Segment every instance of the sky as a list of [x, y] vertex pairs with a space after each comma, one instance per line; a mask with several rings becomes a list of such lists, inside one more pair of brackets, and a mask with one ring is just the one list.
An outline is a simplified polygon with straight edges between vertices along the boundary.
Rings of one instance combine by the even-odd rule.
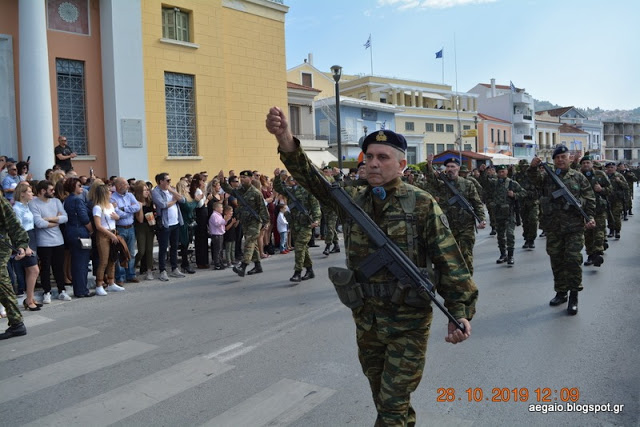
[[[313, 56], [313, 65], [321, 71], [329, 71], [332, 65], [343, 66], [343, 74], [364, 75], [374, 75], [442, 84], [442, 68], [444, 59], [444, 83], [461, 92], [466, 92], [479, 83], [490, 83], [491, 78], [496, 78], [496, 84], [509, 85], [510, 81], [518, 88], [523, 88], [534, 98], [563, 106], [599, 108], [607, 110], [640, 108], [640, 1], [635, 0], [289, 0], [283, 2], [290, 8], [286, 16], [285, 29], [287, 69], [302, 64], [310, 52]], [[436, 59], [435, 53], [443, 49], [443, 59]], [[364, 48], [370, 34], [371, 49]]]

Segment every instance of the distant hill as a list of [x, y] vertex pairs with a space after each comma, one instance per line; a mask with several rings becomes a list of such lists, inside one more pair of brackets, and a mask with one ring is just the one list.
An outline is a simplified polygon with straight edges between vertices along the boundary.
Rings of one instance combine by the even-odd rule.
[[[607, 121], [640, 122], [640, 107], [630, 110], [603, 110], [598, 107], [594, 109], [590, 108], [577, 108], [579, 111], [590, 119], [598, 119], [602, 121]], [[548, 101], [543, 101], [534, 99], [534, 103], [535, 111], [545, 110], [566, 107], [566, 106], [554, 104]]]

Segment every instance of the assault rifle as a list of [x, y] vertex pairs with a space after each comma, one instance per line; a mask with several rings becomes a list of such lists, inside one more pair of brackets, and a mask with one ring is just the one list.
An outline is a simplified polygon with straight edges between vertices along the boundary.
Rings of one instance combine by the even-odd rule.
[[240, 193], [238, 190], [234, 189], [232, 192], [232, 195], [237, 198], [240, 203], [259, 223], [261, 220], [258, 214], [248, 203]]
[[448, 178], [444, 173], [440, 175], [441, 180], [445, 183], [454, 196], [447, 200], [450, 206], [457, 205], [462, 209], [466, 211], [473, 216], [478, 223], [482, 222], [476, 214], [473, 207], [465, 197], [460, 193], [452, 182]]
[[[516, 226], [520, 226], [522, 222], [521, 217], [519, 201], [517, 198], [514, 198], [513, 205], [513, 210], [515, 214], [515, 224]], [[508, 190], [513, 191], [512, 187], [514, 186], [512, 184], [515, 180], [511, 179]]]
[[588, 223], [590, 221], [589, 217], [582, 208], [581, 204], [575, 197], [566, 187], [564, 183], [554, 172], [547, 163], [542, 162], [541, 164], [545, 171], [556, 185], [558, 189], [552, 193], [553, 198], [557, 199], [561, 197], [571, 206], [575, 207]]
[[304, 216], [304, 217], [308, 219], [310, 224], [314, 223], [314, 220], [309, 212], [296, 197], [293, 192], [292, 193], [283, 182], [282, 186], [286, 194], [289, 201], [292, 202], [293, 206], [301, 212]]
[[425, 299], [430, 299], [447, 317], [457, 328], [464, 332], [465, 328], [443, 305], [436, 297], [433, 283], [423, 275], [421, 271], [379, 227], [349, 195], [338, 183], [330, 183], [313, 167], [315, 173], [325, 185], [332, 197], [344, 210], [363, 230], [378, 250], [371, 254], [358, 266], [358, 269], [367, 279], [385, 267], [390, 271], [403, 286], [408, 286], [414, 289], [419, 296]]

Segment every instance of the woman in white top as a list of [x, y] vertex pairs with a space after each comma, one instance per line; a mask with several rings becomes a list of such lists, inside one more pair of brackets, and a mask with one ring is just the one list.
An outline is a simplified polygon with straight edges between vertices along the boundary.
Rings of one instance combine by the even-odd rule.
[[96, 242], [99, 258], [99, 263], [96, 275], [96, 295], [101, 296], [107, 295], [104, 286], [104, 278], [106, 273], [107, 280], [110, 284], [107, 289], [111, 291], [118, 291], [120, 287], [114, 283], [115, 269], [115, 263], [110, 258], [111, 243], [117, 243], [117, 237], [115, 233], [116, 227], [116, 222], [119, 218], [112, 203], [110, 202], [111, 192], [108, 186], [101, 185], [96, 187], [91, 199], [93, 206], [92, 214], [94, 217], [95, 228], [97, 232]]
[[32, 311], [38, 311], [42, 305], [35, 302], [34, 295], [34, 291], [37, 278], [39, 274], [39, 270], [36, 253], [37, 251], [36, 238], [33, 214], [27, 205], [34, 197], [31, 186], [26, 182], [21, 182], [16, 188], [14, 195], [15, 204], [13, 206], [14, 211], [21, 224], [29, 236], [29, 246], [32, 251], [32, 255], [24, 258], [17, 262], [15, 267], [17, 275], [21, 273], [18, 269], [24, 269], [24, 281], [26, 292], [26, 297], [23, 302], [25, 309]]

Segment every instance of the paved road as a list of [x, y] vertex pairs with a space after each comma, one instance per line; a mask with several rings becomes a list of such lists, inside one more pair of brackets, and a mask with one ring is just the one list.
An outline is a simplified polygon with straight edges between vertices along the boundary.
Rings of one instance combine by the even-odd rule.
[[[56, 301], [38, 313], [24, 313], [29, 335], [0, 343], [0, 425], [33, 425], [276, 426], [372, 426], [376, 416], [369, 389], [357, 360], [353, 324], [349, 311], [340, 305], [326, 277], [326, 267], [341, 263], [343, 254], [324, 258], [319, 247], [312, 250], [318, 278], [291, 287], [293, 254], [272, 257], [264, 262], [265, 273], [240, 279], [230, 271], [209, 271], [166, 283], [156, 281], [130, 285], [124, 293], [67, 302]], [[578, 316], [566, 316], [565, 307], [548, 307], [548, 301], [553, 295], [551, 273], [542, 238], [534, 251], [516, 249], [516, 267], [495, 264], [498, 252], [495, 239], [485, 229], [478, 234], [475, 271], [480, 297], [471, 340], [455, 347], [444, 342], [446, 318], [436, 312], [429, 346], [426, 375], [412, 399], [421, 426], [473, 426], [555, 425], [582, 426], [639, 425], [640, 379], [638, 373], [640, 341], [635, 310], [639, 305], [640, 213], [624, 224], [622, 240], [612, 242], [603, 267], [586, 269]], [[621, 412], [568, 412], [564, 401], [577, 397], [577, 405], [601, 404], [624, 405]], [[548, 397], [547, 409], [565, 409], [554, 413], [529, 412], [530, 406]], [[523, 243], [518, 231], [517, 246]]]

